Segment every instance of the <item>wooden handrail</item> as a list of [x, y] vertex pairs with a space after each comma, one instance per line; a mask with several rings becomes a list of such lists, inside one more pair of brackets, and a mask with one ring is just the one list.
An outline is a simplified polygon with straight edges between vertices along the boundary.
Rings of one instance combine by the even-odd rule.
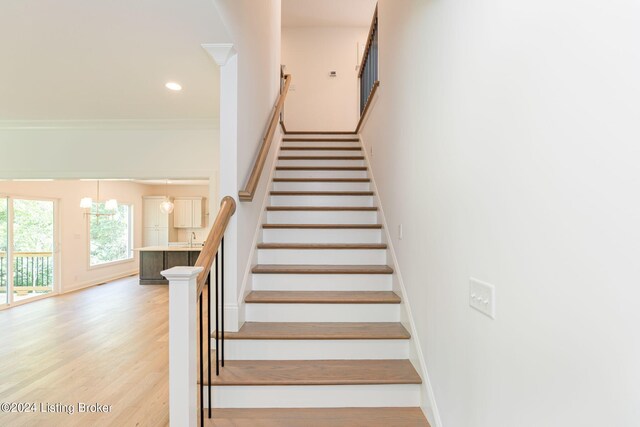
[[[23, 252], [15, 251], [14, 250], [13, 255], [17, 257], [51, 257], [53, 256], [53, 252]], [[4, 251], [0, 251], [0, 257], [6, 257], [7, 253]]]
[[373, 34], [375, 29], [378, 16], [378, 7], [376, 3], [376, 5], [372, 20], [367, 38], [367, 42], [362, 58], [360, 66], [358, 70], [358, 78], [362, 77], [364, 71], [364, 67], [366, 62], [368, 58], [368, 53], [370, 49], [371, 45], [373, 41]]
[[231, 197], [226, 195], [221, 202], [219, 211], [217, 215], [214, 223], [209, 233], [204, 246], [195, 264], [196, 267], [203, 267], [203, 271], [198, 275], [197, 282], [197, 292], [198, 298], [201, 294], [210, 271], [213, 262], [227, 227], [230, 219], [236, 211], [236, 201]]
[[372, 103], [373, 99], [374, 96], [380, 84], [380, 80], [376, 80], [378, 81], [375, 81], [367, 99], [367, 102], [360, 117], [358, 124], [355, 131], [356, 134], [359, 133], [361, 127], [365, 117]]
[[278, 125], [280, 115], [289, 87], [291, 80], [291, 75], [284, 75], [285, 82], [283, 90], [279, 95], [271, 118], [257, 157], [250, 175], [246, 183], [244, 190], [239, 191], [239, 199], [242, 201], [252, 201], [256, 191], [261, 174], [269, 152], [272, 140]]

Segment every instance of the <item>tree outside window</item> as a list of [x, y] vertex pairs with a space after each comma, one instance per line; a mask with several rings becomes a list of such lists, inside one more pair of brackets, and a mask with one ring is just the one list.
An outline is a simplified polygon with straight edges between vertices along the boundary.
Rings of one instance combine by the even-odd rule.
[[133, 258], [132, 249], [132, 207], [129, 205], [119, 205], [116, 211], [110, 211], [105, 208], [105, 204], [101, 202], [94, 202], [90, 219], [90, 265], [94, 266]]

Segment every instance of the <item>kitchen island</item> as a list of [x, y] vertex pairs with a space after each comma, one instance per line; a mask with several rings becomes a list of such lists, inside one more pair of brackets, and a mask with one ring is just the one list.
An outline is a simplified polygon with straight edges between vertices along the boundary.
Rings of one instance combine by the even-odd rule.
[[168, 281], [162, 276], [161, 272], [170, 268], [177, 266], [194, 266], [202, 248], [201, 246], [150, 246], [135, 249], [133, 250], [140, 252], [139, 285], [167, 285]]

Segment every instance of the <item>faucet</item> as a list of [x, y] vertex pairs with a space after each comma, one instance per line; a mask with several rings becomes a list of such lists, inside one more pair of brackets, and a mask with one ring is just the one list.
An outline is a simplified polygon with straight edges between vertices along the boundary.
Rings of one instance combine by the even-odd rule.
[[197, 238], [195, 232], [192, 231], [190, 235], [190, 240], [189, 245], [192, 246], [193, 246], [193, 241]]

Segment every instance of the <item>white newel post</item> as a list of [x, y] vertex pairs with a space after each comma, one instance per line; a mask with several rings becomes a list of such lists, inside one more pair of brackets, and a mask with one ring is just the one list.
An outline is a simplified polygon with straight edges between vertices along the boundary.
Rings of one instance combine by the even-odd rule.
[[169, 375], [170, 397], [170, 426], [196, 427], [198, 414], [197, 401], [197, 314], [197, 276], [204, 269], [201, 267], [176, 267], [160, 272], [169, 282]]

